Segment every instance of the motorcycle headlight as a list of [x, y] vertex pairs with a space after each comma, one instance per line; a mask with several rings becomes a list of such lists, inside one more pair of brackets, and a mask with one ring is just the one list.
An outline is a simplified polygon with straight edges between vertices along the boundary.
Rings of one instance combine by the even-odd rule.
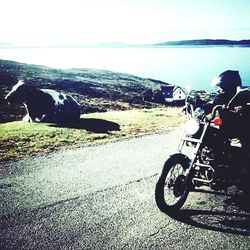
[[188, 120], [184, 125], [184, 129], [188, 135], [193, 135], [198, 132], [199, 128], [199, 123], [194, 119], [190, 119], [192, 120]]

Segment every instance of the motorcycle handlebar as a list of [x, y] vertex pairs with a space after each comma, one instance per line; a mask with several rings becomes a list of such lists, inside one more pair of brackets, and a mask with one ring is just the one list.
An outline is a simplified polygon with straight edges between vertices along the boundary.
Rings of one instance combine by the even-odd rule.
[[212, 111], [211, 120], [213, 120], [215, 118], [217, 110], [218, 111], [222, 111], [225, 107], [225, 105], [217, 105], [213, 107]]

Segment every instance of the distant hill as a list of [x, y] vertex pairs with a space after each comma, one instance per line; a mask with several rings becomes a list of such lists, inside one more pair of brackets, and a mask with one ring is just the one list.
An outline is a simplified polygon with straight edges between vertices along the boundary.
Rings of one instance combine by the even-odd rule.
[[24, 108], [20, 105], [8, 105], [4, 99], [5, 95], [11, 90], [13, 85], [20, 79], [31, 85], [41, 88], [48, 88], [70, 94], [81, 104], [83, 113], [89, 112], [115, 110], [129, 109], [135, 107], [146, 107], [158, 104], [147, 103], [142, 100], [141, 93], [149, 89], [159, 89], [161, 84], [165, 84], [167, 83], [157, 80], [137, 77], [132, 75], [103, 70], [89, 69], [76, 69], [62, 70], [50, 68], [42, 66], [32, 65], [10, 61], [0, 60], [0, 122], [3, 122], [21, 119], [25, 112]]
[[154, 44], [154, 46], [205, 46], [214, 45], [235, 46], [250, 46], [250, 40], [241, 40], [237, 41], [235, 40], [217, 39], [200, 39], [198, 40], [188, 40], [176, 41], [172, 41]]
[[160, 43], [150, 44], [128, 44], [121, 42], [111, 42], [92, 44], [62, 44], [58, 45], [54, 44], [42, 45], [25, 45], [11, 44], [3, 42], [0, 41], [0, 48], [149, 48], [161, 46], [242, 46], [249, 47], [250, 45], [250, 39], [242, 40], [237, 40], [217, 39], [198, 39], [194, 40], [190, 40], [170, 41]]

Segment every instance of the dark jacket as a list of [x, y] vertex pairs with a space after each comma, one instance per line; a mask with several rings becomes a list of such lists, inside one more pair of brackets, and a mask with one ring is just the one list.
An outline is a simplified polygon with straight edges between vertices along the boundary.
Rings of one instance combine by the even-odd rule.
[[213, 101], [213, 106], [218, 105], [227, 105], [230, 101], [235, 95], [236, 94], [236, 90], [229, 90], [231, 91], [227, 91], [222, 93], [218, 93], [215, 97]]

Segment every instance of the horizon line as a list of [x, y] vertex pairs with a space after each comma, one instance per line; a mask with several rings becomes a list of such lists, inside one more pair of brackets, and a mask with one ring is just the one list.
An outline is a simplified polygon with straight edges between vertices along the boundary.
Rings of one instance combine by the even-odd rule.
[[[50, 43], [52, 44], [14, 44], [6, 42], [1, 42], [0, 40], [0, 48], [55, 48], [92, 48], [101, 47], [105, 48], [105, 47], [109, 48], [114, 47], [120, 48], [125, 47], [134, 47], [167, 46], [185, 46], [185, 42], [189, 46], [215, 45], [250, 45], [250, 39], [246, 39], [234, 40], [221, 38], [217, 39], [206, 38], [202, 39], [193, 39], [175, 40], [171, 40], [163, 42], [151, 43], [136, 43], [114, 42], [110, 42], [88, 43], [74, 43], [56, 44]], [[212, 42], [214, 43], [193, 44], [191, 43], [200, 42], [205, 42], [207, 41]]]

